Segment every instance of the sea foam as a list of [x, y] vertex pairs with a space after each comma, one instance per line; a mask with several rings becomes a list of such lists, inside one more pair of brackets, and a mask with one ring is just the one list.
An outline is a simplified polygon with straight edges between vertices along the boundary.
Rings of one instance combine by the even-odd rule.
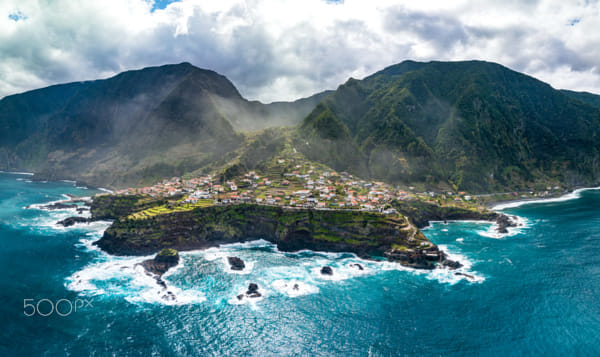
[[158, 284], [155, 275], [148, 272], [140, 264], [145, 260], [152, 259], [154, 256], [132, 257], [115, 257], [106, 255], [98, 261], [87, 266], [66, 279], [66, 287], [70, 290], [92, 296], [109, 294], [123, 297], [127, 301], [137, 304], [150, 303], [158, 303], [168, 305], [179, 305], [205, 302], [206, 298], [203, 292], [195, 288], [182, 289], [171, 283], [169, 278], [185, 265], [183, 258], [177, 267], [170, 270], [161, 277], [166, 284], [166, 288]]
[[523, 200], [511, 202], [501, 203], [496, 205], [491, 208], [494, 210], [500, 211], [506, 209], [519, 207], [525, 205], [532, 204], [547, 203], [562, 202], [579, 198], [581, 197], [581, 192], [592, 190], [600, 190], [600, 187], [595, 187], [593, 188], [583, 188], [577, 189], [572, 192], [559, 197], [541, 199]]
[[[84, 294], [121, 296], [125, 300], [135, 304], [156, 303], [170, 305], [200, 303], [206, 301], [212, 285], [206, 283], [206, 274], [202, 271], [211, 272], [211, 278], [220, 280], [219, 284], [226, 291], [217, 296], [210, 296], [211, 300], [219, 301], [223, 299], [230, 305], [247, 305], [253, 309], [258, 309], [261, 301], [276, 296], [294, 298], [320, 293], [321, 287], [333, 284], [341, 284], [349, 280], [396, 270], [418, 275], [444, 283], [454, 284], [462, 280], [470, 282], [483, 282], [484, 278], [471, 270], [472, 265], [466, 257], [448, 251], [448, 247], [441, 248], [449, 253], [450, 259], [461, 261], [464, 266], [454, 272], [440, 267], [430, 271], [412, 269], [393, 262], [366, 260], [349, 253], [314, 252], [309, 250], [291, 253], [279, 251], [275, 245], [264, 240], [256, 240], [243, 243], [229, 244], [203, 250], [180, 252], [180, 264], [163, 275], [162, 279], [167, 285], [167, 289], [157, 284], [155, 277], [138, 264], [153, 257], [114, 257], [98, 250], [91, 242], [101, 237], [101, 231], [87, 233], [81, 244], [88, 251], [96, 250], [96, 258], [87, 266], [67, 278], [66, 286], [71, 290]], [[232, 271], [227, 260], [227, 256], [237, 256], [244, 260], [246, 267], [242, 272]], [[256, 298], [246, 297], [245, 293], [250, 283], [258, 284], [261, 296]], [[332, 268], [333, 275], [321, 275], [321, 269], [324, 265]], [[467, 274], [472, 277], [454, 274], [457, 272]], [[238, 295], [243, 295], [242, 299], [238, 299]], [[198, 266], [197, 261], [204, 262]]]
[[478, 231], [478, 235], [482, 236], [495, 239], [500, 239], [517, 235], [523, 233], [523, 230], [529, 228], [530, 226], [529, 222], [526, 218], [514, 215], [510, 215], [509, 218], [516, 226], [514, 227], [507, 227], [507, 233], [502, 233], [498, 232], [498, 226], [496, 223], [492, 223], [487, 230]]

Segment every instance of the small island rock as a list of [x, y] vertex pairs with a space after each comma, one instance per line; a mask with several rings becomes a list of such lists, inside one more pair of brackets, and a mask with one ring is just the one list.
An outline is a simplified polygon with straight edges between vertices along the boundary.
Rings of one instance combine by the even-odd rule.
[[258, 291], [258, 285], [255, 283], [250, 283], [247, 290], [246, 295], [247, 296], [251, 298], [254, 298], [262, 296]]
[[177, 250], [168, 248], [162, 250], [156, 255], [154, 259], [150, 259], [143, 262], [141, 264], [147, 271], [156, 274], [160, 276], [164, 274], [170, 268], [177, 265], [179, 261], [179, 256]]
[[323, 266], [325, 267], [322, 267], [320, 272], [321, 272], [322, 275], [333, 275], [333, 271], [331, 267], [327, 266]]
[[352, 267], [355, 267], [362, 271], [363, 270], [364, 270], [363, 266], [361, 264], [357, 263], [349, 265]]
[[231, 270], [241, 271], [242, 270], [245, 268], [245, 264], [243, 260], [237, 257], [227, 257], [229, 265], [230, 263]]
[[79, 217], [75, 216], [73, 217], [69, 217], [65, 219], [58, 221], [57, 224], [66, 227], [72, 226], [77, 223], [90, 223], [91, 219], [83, 217]]

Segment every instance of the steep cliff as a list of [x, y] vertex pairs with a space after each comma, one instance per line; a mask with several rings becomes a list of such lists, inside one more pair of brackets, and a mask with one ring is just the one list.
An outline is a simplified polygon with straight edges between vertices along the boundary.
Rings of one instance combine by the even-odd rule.
[[[194, 209], [186, 212], [176, 212], [149, 217], [144, 219], [122, 216], [118, 217], [96, 244], [109, 253], [119, 255], [129, 255], [150, 254], [165, 248], [173, 248], [181, 250], [203, 249], [224, 244], [241, 242], [258, 239], [264, 239], [277, 245], [281, 251], [296, 251], [306, 249], [333, 252], [350, 252], [364, 258], [386, 257], [417, 268], [433, 268], [436, 262], [445, 262], [445, 255], [402, 215], [382, 215], [377, 213], [357, 211], [295, 209], [260, 205], [242, 204], [240, 205], [214, 206]], [[97, 216], [99, 212], [106, 213], [106, 206], [103, 211], [96, 208], [92, 211]], [[111, 196], [105, 196], [101, 205], [106, 205]]]

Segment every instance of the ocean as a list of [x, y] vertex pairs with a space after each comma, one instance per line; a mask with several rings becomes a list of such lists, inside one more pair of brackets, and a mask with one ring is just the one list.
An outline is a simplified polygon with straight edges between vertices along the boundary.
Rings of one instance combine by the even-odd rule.
[[[404, 268], [394, 263], [361, 260], [351, 254], [312, 252], [282, 253], [273, 245], [261, 240], [206, 250], [181, 253], [181, 264], [163, 277], [174, 300], [162, 299], [166, 292], [136, 264], [151, 257], [110, 257], [91, 244], [100, 238], [109, 221], [58, 228], [57, 220], [77, 214], [74, 210], [45, 211], [34, 205], [63, 200], [66, 194], [89, 197], [99, 191], [75, 186], [74, 182], [31, 182], [28, 175], [0, 173], [0, 284], [2, 333], [0, 340], [0, 356], [107, 356], [205, 356], [210, 355], [411, 356], [600, 355], [600, 190], [582, 190], [560, 200], [505, 206], [503, 212], [520, 217], [524, 225], [498, 237], [489, 222], [436, 222], [423, 231], [429, 239], [466, 265], [458, 271], [468, 276], [445, 270], [421, 271]], [[262, 297], [255, 299], [236, 299], [252, 283], [258, 284]], [[226, 258], [237, 255], [247, 263], [243, 272], [230, 271]], [[333, 276], [320, 275], [321, 266], [333, 266]]]

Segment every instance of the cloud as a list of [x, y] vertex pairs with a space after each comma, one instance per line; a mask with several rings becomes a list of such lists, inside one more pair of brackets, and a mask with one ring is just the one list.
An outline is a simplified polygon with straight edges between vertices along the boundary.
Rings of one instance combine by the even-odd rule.
[[17, 10], [17, 11], [14, 12], [9, 14], [8, 17], [11, 20], [15, 22], [22, 21], [20, 20], [24, 20], [27, 18], [22, 12]]
[[360, 78], [401, 60], [450, 60], [481, 59], [496, 62], [537, 77], [556, 87], [600, 93], [600, 69], [596, 61], [600, 56], [600, 33], [595, 29], [600, 21], [600, 4], [596, 1], [583, 2], [463, 0], [454, 2], [429, 0], [414, 2], [384, 0], [368, 1], [355, 0], [337, 1], [315, 0], [292, 1], [248, 0], [182, 0], [178, 1], [126, 0], [89, 1], [77, 0], [7, 0], [0, 5], [0, 39], [0, 97], [51, 84], [108, 77], [125, 70], [160, 64], [188, 61], [199, 67], [212, 69], [229, 77], [245, 97], [264, 101], [289, 100], [334, 88], [351, 77]]

